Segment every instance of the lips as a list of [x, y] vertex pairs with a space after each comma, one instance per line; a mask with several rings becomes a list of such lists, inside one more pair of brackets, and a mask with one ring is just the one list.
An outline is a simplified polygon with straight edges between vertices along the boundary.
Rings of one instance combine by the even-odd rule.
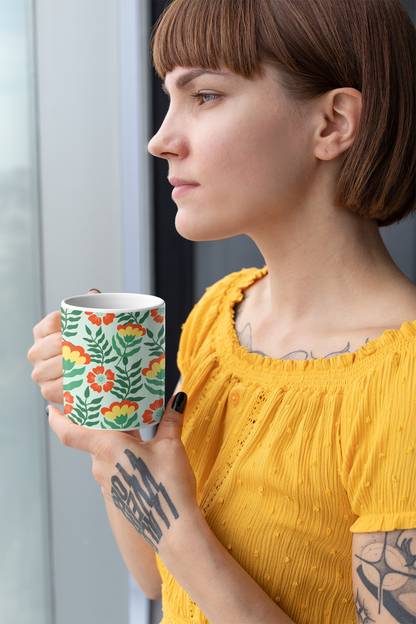
[[199, 183], [192, 181], [181, 179], [173, 176], [168, 178], [169, 181], [171, 185], [175, 187], [182, 186], [199, 186]]
[[172, 198], [177, 198], [186, 194], [194, 190], [200, 186], [199, 183], [192, 181], [178, 178], [173, 176], [168, 178], [169, 182], [175, 187], [172, 192]]

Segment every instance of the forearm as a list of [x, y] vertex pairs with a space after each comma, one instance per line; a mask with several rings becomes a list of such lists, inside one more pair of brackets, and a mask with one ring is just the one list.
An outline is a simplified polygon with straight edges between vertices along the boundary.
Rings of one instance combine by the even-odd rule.
[[259, 624], [289, 624], [293, 622], [234, 559], [213, 534], [198, 509], [180, 517], [169, 537], [169, 544], [160, 544], [159, 554], [165, 566], [206, 616], [211, 624]]
[[156, 563], [156, 557], [154, 549], [139, 534], [119, 510], [115, 507], [114, 503], [105, 498], [105, 502], [111, 527], [120, 551], [126, 564], [128, 569], [146, 596], [151, 599], [158, 599], [161, 595], [161, 578]]

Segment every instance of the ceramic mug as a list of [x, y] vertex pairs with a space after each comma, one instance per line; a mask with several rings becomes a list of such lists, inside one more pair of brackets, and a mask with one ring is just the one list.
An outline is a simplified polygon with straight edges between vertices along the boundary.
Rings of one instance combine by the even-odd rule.
[[64, 414], [74, 423], [88, 428], [127, 431], [154, 425], [159, 422], [164, 411], [165, 399], [165, 304], [162, 299], [149, 295], [125, 293], [92, 293], [64, 299], [61, 304], [62, 346], [64, 394]]

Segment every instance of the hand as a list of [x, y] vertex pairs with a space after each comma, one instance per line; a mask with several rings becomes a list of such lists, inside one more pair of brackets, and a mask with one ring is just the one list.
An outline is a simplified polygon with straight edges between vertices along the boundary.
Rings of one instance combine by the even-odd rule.
[[137, 432], [102, 431], [80, 427], [64, 417], [58, 409], [49, 406], [49, 417], [50, 425], [64, 445], [88, 452], [92, 455], [93, 463], [92, 469], [94, 478], [101, 485], [104, 496], [122, 512], [138, 532], [158, 552], [160, 546], [165, 546], [167, 541], [164, 537], [180, 518], [199, 511], [196, 502], [196, 481], [181, 439], [183, 415], [171, 407], [174, 401], [182, 400], [182, 409], [187, 396], [181, 393], [170, 401], [160, 423], [156, 436], [151, 441], [142, 441]]
[[[55, 311], [48, 315], [39, 323], [35, 327], [33, 331], [34, 335], [34, 344], [28, 352], [28, 358], [34, 367], [32, 374], [32, 379], [40, 386], [42, 394], [49, 402], [63, 404], [63, 380], [62, 357], [61, 313], [61, 311]], [[89, 292], [100, 292], [94, 289]]]

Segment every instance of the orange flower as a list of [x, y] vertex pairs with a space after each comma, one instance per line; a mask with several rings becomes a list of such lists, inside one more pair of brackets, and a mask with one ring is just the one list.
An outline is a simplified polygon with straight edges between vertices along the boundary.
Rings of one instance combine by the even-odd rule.
[[158, 423], [162, 416], [164, 411], [163, 406], [163, 399], [159, 399], [150, 405], [150, 409], [149, 409], [144, 412], [142, 417], [145, 424], [149, 424]]
[[88, 373], [87, 378], [88, 383], [91, 385], [91, 389], [97, 392], [101, 392], [103, 388], [105, 392], [110, 391], [114, 384], [113, 381], [115, 377], [114, 373], [110, 370], [106, 370], [104, 374], [104, 366], [98, 366], [95, 368], [93, 368], [93, 372]]
[[163, 353], [158, 359], [154, 359], [149, 363], [149, 367], [142, 370], [142, 374], [148, 378], [155, 378], [162, 379], [164, 378], [165, 362], [165, 356]]
[[132, 339], [141, 337], [146, 334], [146, 330], [139, 324], [135, 324], [129, 323], [125, 325], [117, 325], [117, 329], [120, 335], [128, 339]]
[[84, 313], [88, 316], [88, 320], [93, 324], [100, 326], [102, 322], [106, 325], [108, 325], [112, 323], [115, 317], [115, 314], [111, 313], [102, 313], [86, 312]]
[[135, 402], [130, 402], [129, 400], [125, 400], [121, 403], [117, 402], [111, 403], [110, 407], [106, 407], [101, 409], [101, 413], [108, 419], [113, 420], [124, 416], [129, 416], [139, 409], [139, 405]]
[[152, 316], [154, 321], [158, 323], [162, 323], [164, 319], [164, 315], [160, 315], [158, 309], [153, 309], [155, 310], [151, 310], [151, 316]]
[[63, 396], [64, 398], [64, 414], [68, 414], [71, 413], [74, 407], [75, 406], [71, 405], [74, 401], [74, 398], [69, 391], [66, 391]]
[[65, 340], [62, 344], [62, 353], [63, 359], [71, 361], [74, 365], [83, 366], [91, 362], [91, 358], [89, 354], [87, 354], [81, 346], [75, 346], [71, 343]]

